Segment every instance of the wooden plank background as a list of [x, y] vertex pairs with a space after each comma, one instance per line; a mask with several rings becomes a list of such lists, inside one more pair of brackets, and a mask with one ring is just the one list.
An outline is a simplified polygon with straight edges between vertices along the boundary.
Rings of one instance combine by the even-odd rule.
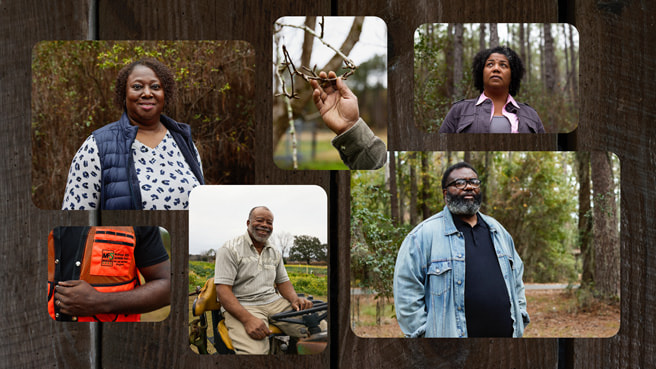
[[[654, 171], [656, 167], [656, 52], [655, 2], [638, 0], [518, 1], [397, 0], [319, 1], [212, 1], [147, 0], [142, 2], [79, 0], [49, 2], [16, 0], [0, 2], [1, 55], [0, 82], [0, 148], [2, 185], [0, 189], [0, 303], [5, 317], [0, 324], [0, 368], [229, 368], [250, 367], [273, 368], [454, 368], [557, 368], [560, 362], [563, 368], [648, 368], [656, 361], [656, 252]], [[31, 203], [30, 82], [31, 48], [40, 40], [87, 39], [91, 33], [101, 39], [239, 39], [249, 41], [256, 50], [257, 128], [255, 159], [256, 184], [316, 184], [328, 191], [330, 206], [330, 348], [321, 355], [306, 357], [253, 357], [199, 356], [188, 350], [187, 310], [188, 217], [185, 211], [157, 212], [103, 212], [99, 217], [102, 224], [162, 225], [170, 231], [172, 238], [173, 285], [171, 316], [159, 323], [89, 325], [53, 323], [45, 310], [46, 246], [47, 232], [55, 226], [89, 224], [89, 213], [39, 210]], [[387, 22], [389, 38], [389, 149], [397, 150], [599, 150], [616, 152], [622, 164], [621, 254], [621, 330], [616, 337], [605, 339], [466, 339], [366, 339], [355, 336], [349, 328], [349, 172], [281, 171], [272, 162], [270, 54], [273, 21], [284, 15], [332, 15], [375, 15]], [[552, 22], [567, 21], [577, 26], [580, 38], [580, 80], [581, 104], [579, 128], [571, 135], [511, 136], [492, 140], [484, 135], [447, 137], [426, 134], [415, 127], [412, 116], [412, 37], [417, 25], [430, 22]]]

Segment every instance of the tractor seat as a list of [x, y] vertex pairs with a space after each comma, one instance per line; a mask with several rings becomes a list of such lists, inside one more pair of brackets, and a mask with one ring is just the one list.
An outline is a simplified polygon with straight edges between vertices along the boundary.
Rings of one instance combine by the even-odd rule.
[[219, 302], [217, 297], [216, 288], [214, 282], [214, 278], [209, 278], [204, 285], [201, 290], [197, 298], [193, 301], [192, 312], [194, 316], [199, 316], [207, 311], [220, 310], [221, 306]]
[[[214, 278], [209, 278], [201, 290], [198, 296], [194, 301], [192, 307], [192, 314], [195, 316], [199, 316], [208, 311], [220, 311], [221, 305], [218, 300], [214, 282]], [[234, 350], [231, 339], [228, 334], [228, 330], [225, 324], [225, 320], [221, 319], [218, 325], [217, 329], [222, 340], [227, 348], [231, 350]], [[269, 329], [275, 334], [283, 334], [281, 329], [274, 325], [270, 324]]]

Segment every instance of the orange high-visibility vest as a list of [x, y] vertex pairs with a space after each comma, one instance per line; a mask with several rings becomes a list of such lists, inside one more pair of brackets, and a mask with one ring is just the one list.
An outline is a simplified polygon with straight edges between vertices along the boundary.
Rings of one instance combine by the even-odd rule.
[[[59, 309], [54, 302], [54, 293], [57, 282], [70, 279], [84, 280], [100, 292], [116, 292], [132, 290], [139, 284], [139, 276], [134, 257], [134, 250], [136, 243], [134, 227], [87, 227], [83, 233], [83, 238], [86, 233], [86, 242], [77, 242], [63, 245], [60, 234], [62, 226], [51, 230], [48, 239], [48, 308], [50, 316], [56, 320], [63, 320], [65, 314], [60, 314]], [[140, 321], [140, 314], [98, 314], [93, 316], [83, 317], [71, 317], [72, 321], [90, 322], [94, 321], [109, 322], [115, 321], [128, 322]], [[62, 247], [74, 247], [78, 256], [74, 262], [73, 276], [62, 276], [60, 268], [61, 251]]]

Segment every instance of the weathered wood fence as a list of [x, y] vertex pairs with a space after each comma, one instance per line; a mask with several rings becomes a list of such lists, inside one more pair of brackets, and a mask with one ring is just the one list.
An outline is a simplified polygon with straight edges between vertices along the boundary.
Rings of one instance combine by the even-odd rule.
[[[4, 317], [0, 325], [0, 368], [246, 368], [557, 368], [647, 368], [656, 366], [656, 194], [654, 183], [656, 164], [656, 2], [636, 0], [569, 0], [487, 1], [420, 0], [218, 1], [145, 0], [141, 1], [75, 0], [57, 1], [5, 0], [0, 2], [1, 65], [0, 70], [0, 176], [0, 213], [3, 223], [0, 233], [0, 304]], [[49, 319], [45, 308], [47, 231], [56, 226], [89, 224], [89, 213], [37, 209], [31, 201], [30, 80], [31, 50], [41, 40], [79, 40], [91, 38], [120, 40], [129, 39], [239, 39], [251, 42], [257, 53], [256, 87], [257, 91], [255, 173], [256, 184], [316, 184], [328, 191], [330, 206], [330, 346], [322, 355], [306, 357], [239, 357], [194, 355], [188, 348], [187, 314], [188, 212], [104, 212], [99, 216], [103, 225], [161, 225], [172, 234], [173, 282], [171, 316], [160, 323], [87, 325], [57, 323]], [[419, 340], [358, 338], [349, 330], [349, 172], [289, 172], [277, 169], [272, 161], [271, 88], [272, 23], [284, 15], [364, 15], [380, 17], [389, 25], [389, 149], [418, 151], [459, 150], [597, 150], [616, 152], [622, 164], [621, 263], [621, 330], [616, 337], [604, 339], [431, 339]], [[432, 22], [569, 22], [577, 27], [580, 37], [580, 125], [572, 134], [493, 138], [484, 135], [448, 137], [423, 133], [413, 125], [413, 32], [421, 24]]]

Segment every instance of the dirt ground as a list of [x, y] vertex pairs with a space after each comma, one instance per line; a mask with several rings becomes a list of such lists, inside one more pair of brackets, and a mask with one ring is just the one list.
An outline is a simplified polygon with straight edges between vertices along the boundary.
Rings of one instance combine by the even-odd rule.
[[583, 308], [578, 305], [574, 293], [560, 290], [526, 290], [528, 311], [531, 318], [531, 322], [525, 332], [524, 337], [612, 337], [618, 332], [620, 325], [620, 306], [619, 301], [610, 303], [594, 300], [589, 305]]
[[[598, 301], [592, 301], [584, 308], [579, 307], [575, 294], [564, 290], [526, 290], [527, 304], [531, 322], [525, 332], [524, 337], [609, 337], [614, 335], [618, 332], [620, 324], [620, 306], [619, 302], [606, 303]], [[391, 302], [387, 304], [379, 327], [375, 325], [375, 301], [372, 296], [359, 296], [360, 315], [358, 321], [352, 321], [351, 327], [355, 334], [361, 337], [402, 337], [403, 335], [396, 321]], [[357, 304], [356, 297], [351, 297], [352, 318]]]

